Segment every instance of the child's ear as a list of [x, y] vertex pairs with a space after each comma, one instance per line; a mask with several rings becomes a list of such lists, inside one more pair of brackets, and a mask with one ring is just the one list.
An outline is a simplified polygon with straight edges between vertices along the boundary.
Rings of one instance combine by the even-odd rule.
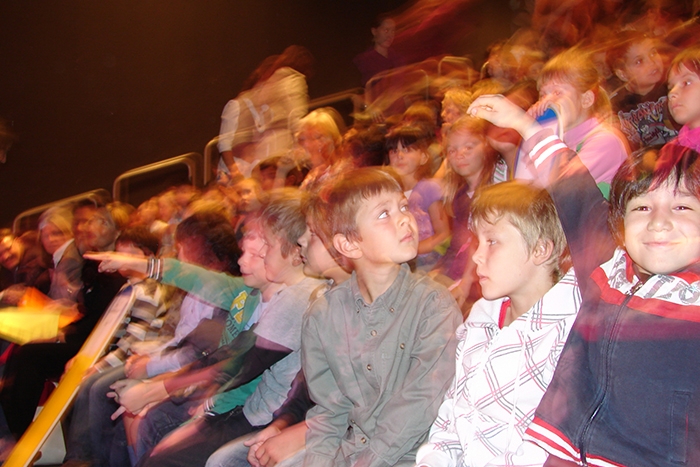
[[614, 71], [615, 75], [621, 80], [626, 83], [630, 80], [627, 74], [623, 69], [617, 68]]
[[430, 156], [428, 152], [426, 151], [422, 151], [421, 153], [422, 155], [420, 160], [420, 164], [421, 166], [427, 164], [430, 158]]
[[582, 94], [582, 105], [584, 109], [590, 108], [594, 105], [595, 101], [595, 93], [591, 90], [589, 90]]
[[301, 258], [301, 247], [297, 245], [291, 250], [290, 254], [292, 257], [292, 265], [296, 267], [301, 265], [303, 262]]
[[336, 234], [333, 238], [333, 246], [339, 253], [345, 257], [353, 259], [359, 259], [362, 255], [361, 251], [356, 243], [350, 240], [344, 235], [340, 234]]
[[549, 239], [539, 239], [536, 244], [532, 254], [532, 258], [535, 265], [542, 265], [550, 260], [554, 249], [553, 241]]

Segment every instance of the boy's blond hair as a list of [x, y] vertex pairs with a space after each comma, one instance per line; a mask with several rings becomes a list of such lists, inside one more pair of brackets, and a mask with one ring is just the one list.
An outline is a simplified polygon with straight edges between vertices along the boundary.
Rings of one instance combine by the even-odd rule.
[[512, 181], [489, 186], [477, 193], [471, 207], [471, 226], [473, 231], [480, 222], [494, 224], [507, 215], [508, 220], [520, 233], [530, 253], [534, 252], [539, 240], [551, 240], [553, 244], [553, 249], [551, 257], [547, 264], [552, 265], [554, 282], [558, 281], [571, 266], [571, 260], [565, 236], [553, 201], [547, 191], [522, 182]]
[[268, 228], [282, 241], [281, 252], [284, 258], [288, 257], [298, 246], [297, 239], [304, 234], [306, 229], [306, 221], [301, 209], [301, 198], [297, 189], [293, 188], [285, 188], [270, 192], [270, 199], [269, 204], [265, 207], [260, 216], [261, 222]]
[[357, 225], [357, 213], [362, 204], [372, 197], [388, 192], [403, 193], [399, 182], [385, 170], [378, 168], [372, 168], [367, 167], [350, 171], [334, 185], [328, 188], [320, 197], [326, 202], [315, 206], [315, 215], [324, 222], [315, 221], [317, 232], [333, 258], [343, 266], [349, 266], [348, 261], [333, 245], [333, 239], [335, 235], [340, 234], [352, 241], [362, 241]]

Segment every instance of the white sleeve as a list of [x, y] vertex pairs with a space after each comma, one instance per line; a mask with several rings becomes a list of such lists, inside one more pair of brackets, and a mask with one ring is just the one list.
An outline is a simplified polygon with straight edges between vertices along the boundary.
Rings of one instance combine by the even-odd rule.
[[221, 123], [218, 146], [219, 152], [227, 151], [232, 149], [232, 142], [237, 130], [240, 111], [240, 105], [237, 99], [230, 99], [224, 108], [221, 117]]

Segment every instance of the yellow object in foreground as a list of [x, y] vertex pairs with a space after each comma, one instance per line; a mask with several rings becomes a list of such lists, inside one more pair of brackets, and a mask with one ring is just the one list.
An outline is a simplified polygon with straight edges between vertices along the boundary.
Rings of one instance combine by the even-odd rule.
[[46, 402], [42, 410], [21, 438], [6, 461], [2, 467], [25, 467], [31, 464], [37, 453], [72, 401], [79, 388], [84, 372], [92, 366], [102, 354], [121, 324], [124, 320], [133, 303], [133, 288], [127, 284], [120, 291], [102, 317], [74, 359], [73, 365], [63, 376], [60, 382]]

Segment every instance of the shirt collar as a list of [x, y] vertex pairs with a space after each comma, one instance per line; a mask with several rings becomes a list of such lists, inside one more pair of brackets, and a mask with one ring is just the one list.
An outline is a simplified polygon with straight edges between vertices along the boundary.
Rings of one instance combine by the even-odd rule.
[[57, 266], [61, 259], [65, 251], [74, 240], [75, 239], [70, 239], [57, 249], [54, 253], [52, 257], [54, 266]]

